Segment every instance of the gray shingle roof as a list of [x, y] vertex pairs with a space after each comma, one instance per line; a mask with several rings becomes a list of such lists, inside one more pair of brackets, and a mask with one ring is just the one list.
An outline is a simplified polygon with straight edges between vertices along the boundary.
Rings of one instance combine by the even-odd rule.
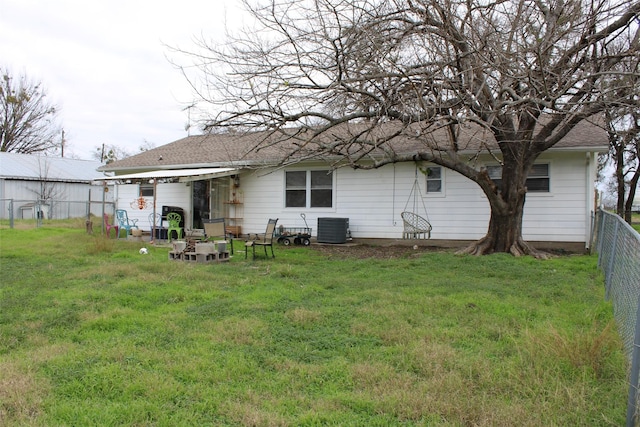
[[102, 165], [99, 161], [81, 160], [40, 155], [20, 154], [14, 153], [0, 152], [0, 178], [7, 179], [38, 180], [44, 178], [50, 181], [75, 182], [90, 182], [101, 174], [96, 170]]
[[[112, 171], [133, 172], [154, 169], [173, 169], [202, 167], [249, 166], [277, 163], [288, 155], [293, 143], [304, 141], [304, 134], [299, 134], [300, 138], [292, 138], [285, 143], [270, 144], [271, 139], [266, 132], [252, 132], [250, 133], [231, 133], [190, 136], [173, 142], [103, 166], [99, 170]], [[606, 151], [608, 143], [607, 134], [603, 128], [587, 121], [583, 121], [573, 129], [552, 150]], [[393, 141], [391, 145], [396, 153], [413, 153], [438, 144], [438, 141], [448, 141], [445, 129], [439, 129], [426, 137], [416, 129], [412, 129]], [[459, 139], [459, 146], [462, 151], [476, 152], [481, 145], [492, 147], [497, 146], [492, 134], [482, 130], [478, 127], [468, 126], [462, 132]], [[336, 127], [322, 136], [323, 141], [334, 139], [344, 132], [353, 132], [359, 125], [347, 125], [341, 129]], [[390, 128], [381, 128], [368, 135], [376, 137]], [[297, 156], [304, 156], [304, 152], [299, 152]]]

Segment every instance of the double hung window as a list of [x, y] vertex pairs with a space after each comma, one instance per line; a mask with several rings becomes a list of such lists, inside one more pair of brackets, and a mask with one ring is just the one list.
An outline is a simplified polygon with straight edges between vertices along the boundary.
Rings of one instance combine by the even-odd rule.
[[[542, 163], [540, 164], [534, 164], [527, 178], [526, 182], [527, 192], [550, 192], [550, 183], [549, 164]], [[502, 166], [487, 166], [487, 171], [490, 177], [501, 190], [502, 187]]]
[[439, 194], [443, 192], [443, 184], [442, 167], [438, 166], [431, 166], [426, 169], [426, 194]]
[[285, 207], [290, 208], [329, 208], [333, 206], [333, 174], [331, 170], [309, 170], [305, 171], [285, 171]]

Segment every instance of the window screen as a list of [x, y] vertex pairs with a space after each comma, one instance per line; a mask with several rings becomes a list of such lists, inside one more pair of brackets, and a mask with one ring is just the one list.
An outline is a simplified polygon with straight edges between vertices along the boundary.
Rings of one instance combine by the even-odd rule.
[[426, 173], [426, 193], [442, 193], [442, 167], [428, 167]]
[[286, 184], [285, 207], [290, 208], [319, 208], [332, 207], [333, 197], [333, 175], [331, 170], [315, 170], [311, 171], [286, 171]]
[[[527, 192], [550, 192], [549, 164], [534, 164], [527, 178], [526, 182]], [[502, 187], [502, 166], [487, 166], [486, 169], [490, 177], [501, 190]]]
[[286, 207], [306, 207], [306, 171], [292, 171], [290, 172], [286, 172]]

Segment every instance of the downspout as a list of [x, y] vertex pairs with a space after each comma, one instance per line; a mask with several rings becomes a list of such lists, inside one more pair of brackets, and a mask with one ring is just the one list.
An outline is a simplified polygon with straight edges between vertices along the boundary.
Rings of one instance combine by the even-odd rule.
[[[151, 240], [151, 244], [155, 244], [156, 228], [156, 223], [157, 201], [157, 183], [158, 179], [156, 178], [154, 179], [153, 188], [153, 213], [152, 228], [150, 240]], [[162, 224], [162, 219], [161, 222]], [[160, 226], [162, 225], [161, 223]]]
[[396, 165], [397, 164], [393, 163], [393, 168], [392, 189], [392, 224], [395, 228], [396, 224], [395, 210], [396, 188]]
[[596, 152], [586, 152], [586, 166], [585, 199], [586, 203], [585, 210], [585, 249], [589, 251], [591, 243], [593, 228], [593, 220], [595, 212], [595, 186], [596, 175], [595, 173], [596, 159]]

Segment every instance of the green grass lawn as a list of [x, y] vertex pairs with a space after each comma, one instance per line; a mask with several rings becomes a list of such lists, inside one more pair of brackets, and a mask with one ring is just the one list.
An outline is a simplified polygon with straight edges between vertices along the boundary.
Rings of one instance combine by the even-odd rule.
[[[229, 263], [206, 265], [168, 261], [167, 247], [150, 247], [149, 256], [137, 253], [142, 244], [87, 235], [82, 228], [49, 227], [27, 230], [0, 228], [0, 426], [84, 426], [147, 425], [160, 426], [249, 425], [262, 426], [338, 425], [343, 426], [516, 426], [624, 425], [627, 394], [626, 363], [612, 318], [612, 307], [603, 300], [603, 283], [593, 256], [558, 257], [547, 261], [507, 256], [463, 257], [444, 252], [410, 254], [398, 259], [333, 257], [308, 247], [276, 248], [276, 259], [245, 260], [239, 251]], [[372, 255], [384, 249], [371, 248]]]
[[640, 232], [640, 214], [636, 213], [632, 213], [631, 222], [632, 227], [637, 231]]

